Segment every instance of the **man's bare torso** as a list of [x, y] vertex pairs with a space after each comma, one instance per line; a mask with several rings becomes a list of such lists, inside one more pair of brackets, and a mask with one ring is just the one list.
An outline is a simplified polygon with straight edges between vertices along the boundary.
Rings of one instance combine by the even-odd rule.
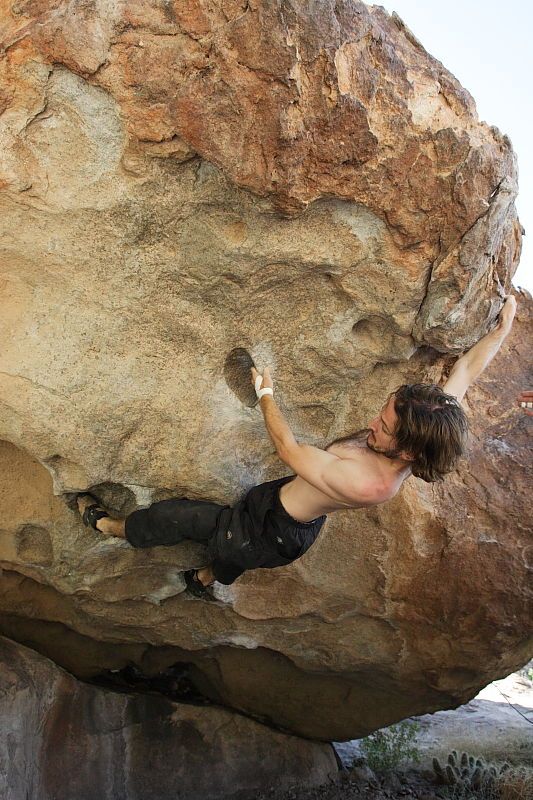
[[[280, 490], [280, 500], [287, 513], [297, 520], [303, 522], [307, 522], [329, 513], [345, 508], [358, 508], [367, 507], [375, 503], [342, 502], [331, 497], [316, 488], [297, 474], [293, 480], [283, 485]], [[354, 480], [356, 471], [360, 471], [362, 463], [369, 474], [375, 473], [381, 478], [383, 474], [382, 465], [383, 458], [367, 447], [367, 437], [368, 431], [363, 431], [350, 437], [334, 441], [323, 449], [343, 459], [354, 461]], [[404, 477], [399, 478], [391, 475], [390, 486], [392, 493], [396, 493], [403, 482]]]

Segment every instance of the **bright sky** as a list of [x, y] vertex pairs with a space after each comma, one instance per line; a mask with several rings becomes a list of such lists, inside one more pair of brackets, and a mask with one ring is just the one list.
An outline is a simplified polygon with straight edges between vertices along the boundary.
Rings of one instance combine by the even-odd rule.
[[383, 5], [389, 13], [396, 12], [429, 52], [445, 66], [474, 97], [480, 119], [497, 127], [509, 136], [518, 159], [519, 175], [519, 196], [516, 204], [522, 226], [526, 231], [520, 264], [513, 280], [514, 286], [521, 286], [533, 293], [533, 40], [533, 5], [527, 0], [408, 0], [378, 0], [374, 5]]

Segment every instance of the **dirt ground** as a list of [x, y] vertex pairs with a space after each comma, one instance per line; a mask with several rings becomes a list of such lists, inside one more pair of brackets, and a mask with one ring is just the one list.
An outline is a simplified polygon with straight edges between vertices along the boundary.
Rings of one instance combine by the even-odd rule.
[[[254, 795], [254, 800], [352, 800], [362, 798], [366, 800], [393, 800], [397, 798], [428, 800], [451, 797], [450, 788], [437, 784], [432, 767], [433, 756], [445, 761], [451, 749], [482, 757], [495, 763], [508, 761], [514, 766], [525, 765], [533, 769], [533, 682], [528, 676], [533, 665], [533, 660], [523, 669], [488, 685], [470, 702], [454, 710], [442, 711], [411, 718], [421, 725], [416, 741], [420, 756], [420, 763], [406, 763], [390, 774], [370, 773], [361, 758], [360, 740], [333, 744], [343, 765], [337, 779], [323, 786], [310, 789], [295, 787], [288, 791], [280, 791], [273, 787], [267, 792]], [[533, 800], [533, 777], [529, 788], [527, 800]], [[243, 795], [238, 795], [234, 800], [253, 800]]]

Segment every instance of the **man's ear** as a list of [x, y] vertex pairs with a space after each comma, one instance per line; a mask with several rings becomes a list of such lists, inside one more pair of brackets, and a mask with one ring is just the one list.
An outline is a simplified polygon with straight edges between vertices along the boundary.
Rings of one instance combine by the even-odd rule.
[[399, 455], [399, 458], [407, 462], [414, 462], [416, 457], [412, 455], [412, 454], [405, 451], [401, 451]]

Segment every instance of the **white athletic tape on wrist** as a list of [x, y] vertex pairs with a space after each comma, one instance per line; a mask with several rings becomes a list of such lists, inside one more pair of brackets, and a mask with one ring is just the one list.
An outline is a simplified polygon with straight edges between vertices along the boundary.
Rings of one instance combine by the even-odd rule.
[[263, 376], [258, 375], [255, 380], [255, 389], [258, 399], [261, 399], [264, 395], [268, 394], [273, 396], [273, 389], [269, 387], [266, 387], [262, 389], [260, 388], [263, 380]]

